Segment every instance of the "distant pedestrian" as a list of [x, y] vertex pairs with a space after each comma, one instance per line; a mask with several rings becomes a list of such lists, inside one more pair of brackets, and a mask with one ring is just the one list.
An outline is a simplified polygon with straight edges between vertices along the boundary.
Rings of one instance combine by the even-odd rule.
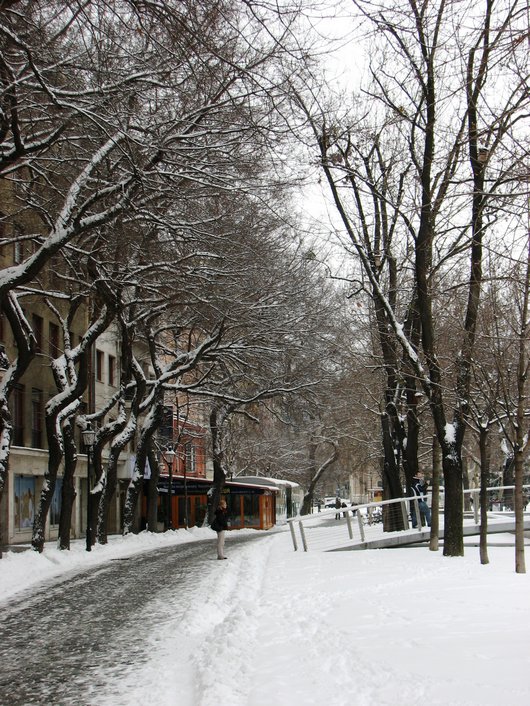
[[228, 525], [227, 505], [225, 499], [222, 497], [215, 512], [215, 517], [211, 525], [212, 529], [217, 532], [217, 559], [222, 560], [227, 558], [224, 554], [225, 535]]
[[[412, 494], [418, 498], [418, 504], [420, 512], [420, 527], [423, 523], [423, 519], [425, 519], [427, 526], [431, 527], [431, 511], [427, 503], [427, 496], [428, 484], [424, 477], [424, 472], [419, 472], [413, 477], [412, 484]], [[416, 528], [418, 523], [417, 521], [414, 501], [411, 504], [411, 516], [413, 528]]]
[[[336, 510], [339, 510], [341, 507], [341, 502], [339, 497], [338, 496], [336, 497], [335, 506]], [[340, 519], [340, 512], [337, 512], [335, 515], [335, 519]]]

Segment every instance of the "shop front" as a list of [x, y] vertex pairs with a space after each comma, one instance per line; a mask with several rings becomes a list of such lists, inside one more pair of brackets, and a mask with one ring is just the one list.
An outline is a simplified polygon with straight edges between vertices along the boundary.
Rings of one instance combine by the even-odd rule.
[[[176, 529], [185, 527], [202, 526], [208, 510], [208, 505], [213, 485], [211, 480], [194, 478], [189, 480], [183, 476], [173, 476], [171, 488], [169, 493], [169, 476], [161, 476], [158, 483], [158, 522], [164, 526], [169, 526], [168, 518], [171, 518], [171, 526]], [[275, 488], [228, 481], [222, 491], [227, 503], [230, 527], [234, 529], [246, 528], [261, 529], [270, 529], [275, 523]], [[147, 502], [144, 497], [143, 514], [145, 518]]]

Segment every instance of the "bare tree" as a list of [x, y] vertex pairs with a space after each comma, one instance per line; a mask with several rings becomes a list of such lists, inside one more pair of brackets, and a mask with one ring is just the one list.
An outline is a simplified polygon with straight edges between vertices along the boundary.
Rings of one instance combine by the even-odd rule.
[[[112, 310], [104, 306], [93, 318], [89, 327], [78, 346], [73, 347], [68, 340], [68, 333], [65, 334], [67, 344], [64, 353], [61, 357], [52, 362], [52, 368], [59, 391], [57, 395], [49, 401], [46, 407], [46, 426], [49, 450], [49, 461], [44, 484], [36, 510], [33, 528], [32, 545], [36, 551], [43, 552], [45, 536], [44, 532], [46, 519], [54, 492], [58, 469], [64, 453], [63, 425], [66, 419], [73, 416], [88, 383], [88, 362], [91, 346], [101, 332], [107, 328], [114, 315]], [[62, 535], [62, 548], [68, 548], [69, 521], [63, 521], [66, 537]], [[70, 467], [70, 473], [65, 473], [65, 483], [71, 482], [74, 470]], [[64, 506], [64, 513], [71, 511], [71, 503]]]
[[[485, 206], [493, 207], [493, 194], [503, 191], [520, 154], [513, 159], [511, 133], [524, 115], [524, 87], [510, 76], [512, 89], [495, 104], [485, 100], [486, 87], [511, 49], [512, 34], [520, 30], [525, 10], [519, 2], [508, 3], [498, 8], [487, 2], [472, 28], [466, 26], [455, 45], [453, 34], [461, 9], [457, 3], [421, 3], [411, 0], [404, 9], [361, 1], [356, 5], [374, 29], [373, 46], [381, 45], [382, 61], [378, 66], [372, 61], [371, 98], [360, 118], [315, 111], [306, 96], [299, 99], [313, 130], [323, 169], [344, 228], [368, 279], [373, 300], [383, 309], [393, 336], [402, 349], [411, 374], [409, 386], [413, 393], [416, 379], [428, 400], [442, 453], [446, 500], [445, 514], [444, 554], [453, 555], [463, 554], [462, 473], [461, 453], [468, 411], [471, 357], [475, 342], [482, 273], [482, 249], [487, 225], [484, 219]], [[466, 303], [460, 328], [461, 344], [453, 384], [439, 357], [440, 346], [436, 324], [436, 280], [445, 265], [461, 254], [469, 256]], [[402, 242], [400, 259], [404, 262], [410, 257], [413, 294], [410, 300], [410, 329], [401, 324], [389, 293], [382, 286], [376, 256], [384, 256], [384, 242], [378, 252], [378, 224], [387, 209], [393, 216], [388, 222], [408, 236], [408, 242]], [[395, 173], [393, 194], [383, 189], [385, 181], [367, 178], [353, 160], [360, 139], [373, 136], [374, 150], [380, 149], [381, 128], [372, 129], [373, 122], [382, 124], [386, 135], [385, 164], [391, 164]], [[375, 237], [368, 238], [358, 211], [362, 208], [369, 214]], [[407, 154], [408, 165], [392, 159], [391, 143]], [[470, 218], [461, 218], [467, 203], [471, 206]], [[394, 67], [390, 74], [386, 68], [389, 59]], [[462, 58], [467, 70], [461, 74]]]
[[[262, 175], [255, 172], [256, 146], [273, 125], [274, 94], [284, 75], [270, 70], [287, 50], [263, 21], [262, 8], [218, 2], [170, 2], [165, 4], [128, 2], [78, 2], [70, 3], [23, 2], [3, 4], [0, 16], [0, 80], [3, 86], [0, 125], [0, 174], [9, 212], [0, 214], [7, 226], [2, 244], [30, 245], [23, 259], [0, 272], [0, 301], [20, 342], [19, 354], [9, 367], [0, 387], [1, 426], [0, 494], [5, 483], [11, 438], [8, 396], [32, 358], [34, 347], [30, 328], [11, 298], [16, 288], [33, 283], [55, 256], [66, 255], [69, 247], [95, 252], [113, 237], [113, 230], [120, 219], [128, 229], [146, 227], [184, 241], [189, 233], [208, 229], [212, 233], [215, 214], [202, 206], [218, 192], [263, 187]], [[162, 271], [161, 266], [136, 256], [139, 277], [150, 268]], [[14, 231], [15, 220], [32, 224], [27, 232]]]

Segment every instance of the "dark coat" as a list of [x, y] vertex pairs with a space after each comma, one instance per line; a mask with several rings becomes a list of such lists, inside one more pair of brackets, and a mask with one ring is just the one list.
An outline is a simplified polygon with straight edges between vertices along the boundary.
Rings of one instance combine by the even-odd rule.
[[428, 484], [425, 480], [421, 480], [421, 479], [415, 476], [412, 482], [412, 490], [414, 495], [419, 496], [422, 500], [421, 496], [426, 496], [428, 488]]
[[225, 508], [218, 507], [215, 512], [215, 518], [211, 528], [218, 532], [221, 531], [226, 530], [228, 526], [228, 516], [227, 509]]

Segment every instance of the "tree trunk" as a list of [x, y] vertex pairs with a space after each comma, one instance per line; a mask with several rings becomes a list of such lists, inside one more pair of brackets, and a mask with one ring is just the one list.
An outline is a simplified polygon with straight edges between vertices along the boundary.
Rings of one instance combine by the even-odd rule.
[[123, 535], [133, 532], [138, 501], [143, 487], [144, 476], [144, 472], [147, 456], [147, 447], [153, 434], [156, 432], [154, 428], [148, 438], [145, 431], [138, 445], [136, 459], [133, 474], [127, 489], [124, 507], [123, 526]]
[[488, 525], [488, 518], [487, 514], [488, 508], [488, 501], [487, 490], [489, 475], [489, 426], [481, 426], [479, 433], [480, 463], [480, 558], [481, 564], [489, 564], [487, 535]]
[[462, 482], [462, 470], [460, 456], [453, 446], [448, 449], [442, 449], [444, 484], [445, 488], [444, 507], [444, 556], [464, 556], [463, 532], [463, 505]]
[[117, 485], [117, 467], [120, 453], [125, 444], [121, 445], [116, 449], [116, 445], [112, 445], [110, 451], [104, 478], [98, 506], [97, 531], [97, 537], [99, 544], [106, 544], [108, 541], [108, 517], [110, 504], [115, 494]]
[[32, 533], [32, 546], [35, 551], [42, 553], [45, 541], [45, 526], [54, 493], [58, 469], [62, 460], [62, 450], [59, 444], [56, 440], [51, 443], [48, 453], [49, 454], [48, 465], [44, 475], [44, 481], [39, 500], [36, 507]]
[[[516, 573], [526, 574], [524, 546], [524, 501], [523, 492], [524, 464], [525, 428], [526, 398], [526, 391], [528, 371], [528, 365], [526, 351], [527, 343], [529, 299], [530, 295], [530, 230], [529, 228], [527, 247], [526, 271], [518, 346], [517, 395], [516, 424], [516, 435], [514, 447], [514, 464], [515, 486], [514, 500], [515, 518], [515, 563]], [[530, 222], [530, 200], [528, 204]]]
[[63, 430], [64, 450], [64, 473], [61, 494], [61, 505], [59, 523], [58, 545], [61, 550], [70, 550], [71, 525], [72, 511], [76, 496], [75, 485], [75, 472], [77, 464], [77, 451], [71, 420], [66, 420]]
[[312, 441], [309, 447], [309, 452], [311, 479], [308, 490], [305, 494], [300, 515], [309, 514], [311, 511], [314, 489], [324, 473], [339, 457], [339, 449], [335, 442], [330, 441], [326, 442], [331, 445], [333, 449], [331, 454], [317, 469], [316, 464], [316, 454], [317, 444]]
[[[381, 419], [382, 433], [384, 453], [383, 466], [383, 499], [390, 499], [403, 497], [402, 489], [399, 474], [399, 467], [396, 459], [395, 446], [393, 437], [390, 426], [390, 419], [388, 414], [382, 414]], [[403, 518], [401, 512], [383, 512], [383, 531], [395, 531], [404, 529]]]
[[[104, 446], [104, 439], [98, 435], [90, 456], [91, 466], [87, 466], [87, 492], [91, 492], [90, 512], [89, 525], [91, 529], [91, 545], [93, 546], [98, 539], [97, 530], [99, 507], [102, 495], [101, 481], [102, 479], [102, 450]], [[89, 459], [87, 455], [87, 465]]]
[[524, 513], [523, 484], [524, 469], [523, 462], [523, 443], [517, 447], [515, 455], [515, 491], [514, 495], [515, 515], [515, 567], [516, 573], [526, 574], [525, 559]]
[[[0, 507], [2, 502], [6, 480], [12, 434], [12, 424], [10, 412], [7, 399], [4, 395], [0, 395], [0, 486]], [[3, 528], [0, 514], [0, 559], [2, 556], [2, 552], [1, 548], [3, 543]]]
[[[418, 461], [418, 456], [420, 429], [420, 424], [418, 418], [418, 383], [416, 373], [407, 355], [403, 355], [403, 369], [405, 373], [405, 386], [407, 405], [407, 429], [406, 444], [403, 450], [402, 460], [406, 483], [407, 494], [412, 485], [412, 480], [419, 470]], [[416, 295], [414, 296], [405, 321], [405, 330], [415, 351], [418, 351], [421, 340], [421, 325]]]
[[226, 474], [223, 465], [224, 454], [222, 440], [222, 430], [224, 422], [228, 415], [228, 407], [222, 404], [219, 406], [214, 406], [210, 414], [210, 429], [212, 442], [213, 478], [212, 490], [207, 515], [207, 520], [210, 525], [213, 521], [215, 513], [222, 495], [222, 491], [226, 481]]
[[416, 413], [416, 404], [413, 408], [409, 402], [407, 413], [407, 431], [406, 446], [403, 458], [403, 465], [407, 489], [411, 486], [413, 478], [419, 470], [418, 461], [418, 452], [420, 427]]
[[62, 434], [61, 430], [58, 426], [58, 418], [60, 410], [57, 405], [52, 413], [46, 414], [45, 420], [48, 444], [48, 464], [44, 476], [44, 481], [39, 500], [36, 506], [32, 536], [32, 548], [40, 553], [44, 550], [45, 534], [45, 526], [54, 493], [57, 475], [59, 467], [63, 458], [63, 449]]
[[312, 504], [313, 502], [314, 490], [320, 477], [317, 473], [316, 460], [316, 444], [310, 439], [309, 446], [309, 477], [310, 479], [308, 489], [304, 496], [300, 513], [302, 515], [306, 515], [311, 513]]
[[148, 485], [147, 512], [147, 529], [151, 532], [157, 532], [158, 522], [158, 484], [160, 473], [160, 467], [152, 443], [148, 453], [148, 459], [151, 471], [151, 474]]
[[126, 498], [124, 508], [124, 520], [123, 535], [127, 534], [133, 531], [136, 510], [138, 502], [143, 486], [146, 462], [153, 437], [159, 427], [162, 420], [163, 405], [162, 400], [163, 390], [156, 393], [157, 397], [153, 402], [153, 406], [146, 418], [143, 425], [138, 445], [136, 459], [132, 477], [127, 490]]
[[431, 527], [429, 549], [432, 551], [439, 551], [439, 516], [440, 480], [442, 473], [442, 458], [440, 445], [436, 436], [433, 436], [432, 457], [432, 495], [431, 518]]

